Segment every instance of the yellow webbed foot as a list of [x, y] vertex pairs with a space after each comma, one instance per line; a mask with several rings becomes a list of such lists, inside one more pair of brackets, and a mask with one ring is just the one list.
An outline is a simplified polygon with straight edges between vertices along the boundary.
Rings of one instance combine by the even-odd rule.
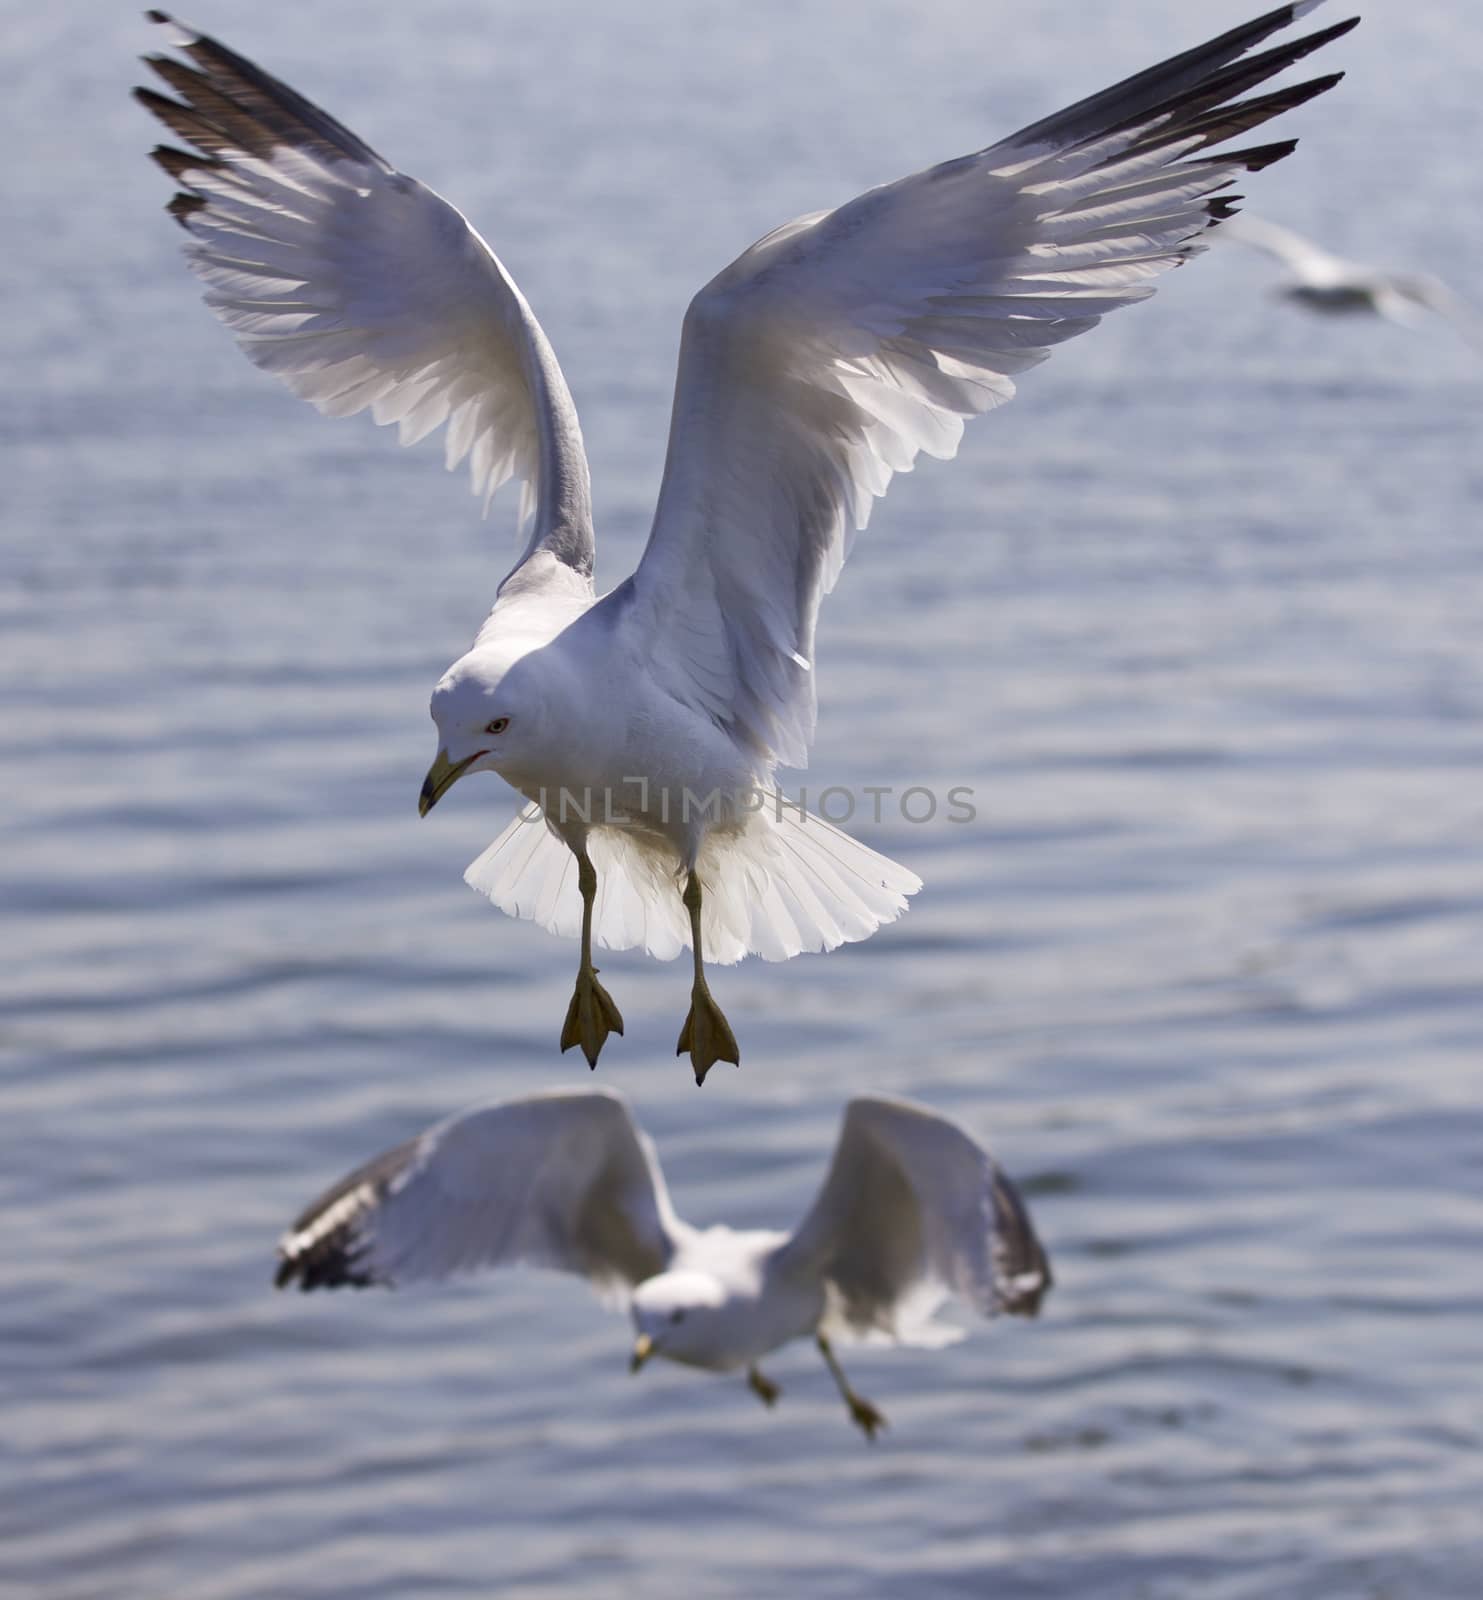
[[560, 1038], [560, 1047], [563, 1052], [579, 1044], [590, 1067], [595, 1068], [602, 1047], [611, 1031], [622, 1036], [624, 1029], [621, 1014], [604, 987], [597, 980], [597, 969], [586, 965], [580, 968]]
[[676, 1055], [690, 1054], [697, 1085], [702, 1084], [711, 1066], [721, 1059], [739, 1066], [739, 1049], [729, 1024], [705, 986], [697, 985], [692, 993], [692, 1005], [681, 1032], [676, 1049]]

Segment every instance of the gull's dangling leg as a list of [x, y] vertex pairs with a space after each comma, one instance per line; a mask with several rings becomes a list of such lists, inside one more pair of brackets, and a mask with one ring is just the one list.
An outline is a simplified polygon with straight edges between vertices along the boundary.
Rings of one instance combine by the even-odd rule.
[[878, 1429], [886, 1426], [886, 1419], [877, 1409], [853, 1390], [835, 1356], [828, 1339], [820, 1332], [816, 1337], [817, 1345], [848, 1407], [852, 1419], [864, 1432], [868, 1440], [873, 1441]]
[[701, 929], [702, 890], [699, 878], [693, 868], [688, 874], [683, 900], [690, 919], [694, 965], [694, 978], [691, 1007], [677, 1043], [676, 1054], [690, 1053], [697, 1086], [703, 1083], [707, 1072], [716, 1061], [723, 1059], [739, 1066], [739, 1052], [732, 1030], [711, 995], [704, 975]]
[[578, 881], [583, 903], [580, 964], [573, 997], [569, 1006], [560, 1040], [562, 1052], [579, 1043], [591, 1069], [595, 1069], [600, 1051], [610, 1031], [622, 1035], [624, 1030], [621, 1015], [607, 992], [597, 980], [597, 969], [593, 966], [591, 944], [593, 907], [596, 891], [596, 872], [584, 848], [574, 851], [578, 862]]
[[748, 1370], [747, 1380], [748, 1386], [769, 1408], [775, 1405], [782, 1392], [779, 1386], [767, 1378], [754, 1364]]

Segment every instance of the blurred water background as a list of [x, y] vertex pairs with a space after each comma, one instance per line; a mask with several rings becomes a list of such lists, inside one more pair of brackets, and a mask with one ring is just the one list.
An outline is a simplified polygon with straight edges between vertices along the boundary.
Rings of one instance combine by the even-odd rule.
[[[975, 822], [855, 826], [927, 880], [908, 917], [863, 947], [716, 975], [746, 1058], [697, 1091], [672, 1049], [687, 997], [683, 966], [609, 954], [603, 973], [629, 1024], [600, 1065], [656, 1134], [680, 1211], [697, 1223], [790, 1224], [820, 1179], [844, 1099], [864, 1088], [911, 1094], [967, 1121], [1025, 1184], [1060, 1277], [1040, 1323], [989, 1328], [948, 1352], [858, 1351], [846, 1365], [893, 1426], [868, 1449], [805, 1345], [772, 1360], [785, 1399], [768, 1415], [737, 1381], [625, 1364], [627, 1333], [574, 1282], [526, 1273], [421, 1294], [290, 1297], [268, 1289], [274, 1237], [297, 1207], [349, 1165], [469, 1101], [588, 1080], [555, 1046], [577, 952], [476, 899], [459, 875], [512, 811], [496, 779], [468, 783], [419, 823], [431, 683], [471, 637], [514, 548], [505, 499], [487, 525], [433, 444], [402, 453], [364, 418], [331, 426], [249, 367], [199, 304], [145, 153], [155, 130], [125, 96], [152, 38], [132, 7], [3, 3], [0, 73], [9, 146], [0, 445], [3, 795], [0, 1141], [0, 1594], [64, 1600], [608, 1596], [1465, 1597], [1480, 1585], [1483, 1056], [1483, 364], [1449, 332], [1312, 321], [1269, 300], [1263, 261], [1216, 250], [1027, 378], [1018, 401], [971, 431], [959, 461], [898, 480], [823, 617], [815, 784], [972, 786]], [[605, 586], [637, 560], [658, 481], [681, 313], [693, 289], [778, 221], [982, 143], [1255, 10], [1240, 0], [682, 4], [215, 4], [191, 16], [319, 101], [471, 214], [524, 287], [558, 350], [587, 427]], [[1263, 212], [1358, 257], [1431, 267], [1480, 300], [1483, 34], [1467, 0], [1372, 0], [1364, 28], [1332, 53], [1350, 80], [1288, 121], [1300, 154], [1247, 184]]]

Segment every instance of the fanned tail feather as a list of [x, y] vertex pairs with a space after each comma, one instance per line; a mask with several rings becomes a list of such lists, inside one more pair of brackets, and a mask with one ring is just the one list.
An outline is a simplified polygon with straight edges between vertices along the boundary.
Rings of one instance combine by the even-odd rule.
[[[740, 833], [712, 832], [697, 863], [704, 891], [702, 937], [708, 963], [730, 965], [753, 953], [773, 962], [862, 940], [899, 916], [922, 883], [916, 875], [815, 815], [804, 814], [772, 797]], [[587, 845], [597, 876], [593, 940], [609, 950], [639, 947], [658, 959], [673, 959], [691, 946], [688, 919], [682, 904], [679, 862], [640, 832], [618, 828], [594, 828]], [[509, 915], [531, 920], [561, 937], [579, 936], [582, 910], [574, 855], [563, 840], [546, 825], [539, 807], [530, 803], [465, 873], [465, 881]]]

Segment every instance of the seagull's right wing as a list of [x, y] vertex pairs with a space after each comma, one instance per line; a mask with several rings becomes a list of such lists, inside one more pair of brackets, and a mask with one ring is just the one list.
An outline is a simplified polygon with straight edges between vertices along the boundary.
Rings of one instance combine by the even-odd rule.
[[986, 1150], [951, 1120], [905, 1101], [862, 1096], [849, 1102], [829, 1173], [810, 1213], [776, 1257], [777, 1271], [824, 1279], [839, 1330], [861, 1335], [876, 1331], [903, 1338], [921, 1334], [937, 1302], [954, 1293], [988, 1317], [1002, 1312], [1033, 1316], [1052, 1281], [1049, 1263], [1017, 1191]]
[[189, 236], [188, 263], [206, 285], [205, 300], [251, 359], [329, 416], [345, 416], [370, 408], [377, 423], [396, 422], [404, 445], [447, 423], [446, 458], [450, 470], [468, 456], [473, 490], [485, 500], [512, 476], [523, 483], [522, 517], [534, 511], [536, 522], [526, 553], [545, 548], [561, 563], [590, 578], [593, 553], [587, 461], [573, 404], [553, 351], [523, 296], [496, 256], [457, 210], [417, 180], [395, 170], [353, 133], [291, 89], [213, 39], [182, 27], [160, 11], [149, 13], [194, 65], [161, 54], [144, 59], [180, 98], [136, 88], [137, 99], [190, 148], [156, 147], [153, 158], [181, 188], [168, 207]]
[[624, 596], [630, 633], [653, 676], [683, 703], [714, 721], [763, 762], [804, 765], [815, 718], [814, 635], [817, 613], [876, 497], [923, 452], [945, 459], [956, 453], [966, 419], [1011, 398], [1016, 377], [1108, 313], [1150, 295], [1155, 279], [1202, 247], [1201, 236], [1231, 210], [1230, 183], [1290, 153], [1292, 141], [1223, 151], [1219, 147], [1333, 86], [1338, 74], [1243, 98], [1248, 91], [1344, 33], [1352, 21], [1250, 54], [1318, 2], [1296, 0], [972, 154], [873, 190], [832, 211], [801, 217], [754, 244], [691, 301], [682, 336], [667, 459], [649, 544]]
[[358, 1168], [308, 1207], [281, 1239], [276, 1284], [304, 1288], [403, 1284], [513, 1263], [550, 1267], [586, 1276], [605, 1295], [621, 1299], [632, 1286], [665, 1269], [689, 1228], [674, 1215], [651, 1143], [635, 1123], [623, 1098], [608, 1090], [561, 1091], [467, 1110]]

